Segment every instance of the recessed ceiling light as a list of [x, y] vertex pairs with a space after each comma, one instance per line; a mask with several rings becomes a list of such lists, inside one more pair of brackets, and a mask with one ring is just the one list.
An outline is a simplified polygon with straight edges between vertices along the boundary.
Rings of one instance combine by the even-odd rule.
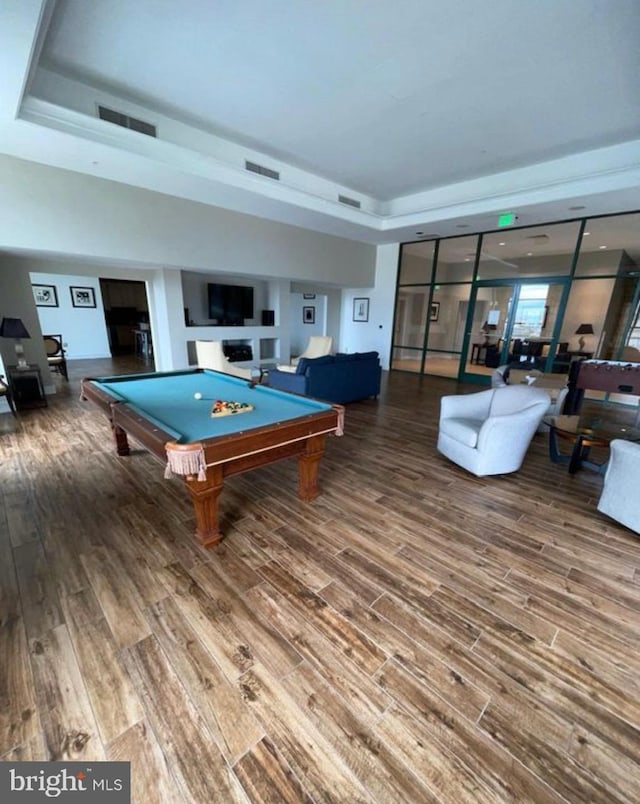
[[606, 245], [602, 245], [598, 247], [600, 248], [598, 249], [603, 250], [607, 248], [607, 246]]
[[471, 258], [465, 258], [465, 260], [463, 261], [467, 262], [471, 261]]
[[532, 252], [528, 252], [527, 255], [528, 256], [532, 256]]
[[590, 235], [590, 232], [584, 232], [584, 236], [586, 236]]
[[569, 207], [569, 210], [576, 211], [586, 209], [586, 206], [582, 205], [575, 205]]
[[504, 246], [507, 244], [504, 242], [499, 242], [499, 246]]

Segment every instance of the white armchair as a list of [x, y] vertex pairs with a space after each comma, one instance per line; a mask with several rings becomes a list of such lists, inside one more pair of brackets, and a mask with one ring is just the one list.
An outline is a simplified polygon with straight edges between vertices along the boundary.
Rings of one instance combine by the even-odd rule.
[[640, 535], [640, 499], [637, 480], [640, 469], [640, 444], [620, 439], [613, 439], [610, 444], [610, 455], [605, 474], [603, 489], [597, 506], [598, 510], [619, 522]]
[[296, 373], [296, 368], [298, 363], [301, 358], [313, 358], [322, 357], [331, 354], [333, 342], [332, 336], [311, 335], [307, 346], [303, 352], [297, 357], [292, 359], [291, 364], [287, 365], [277, 365], [279, 371], [288, 371], [292, 373]]
[[237, 367], [230, 363], [223, 350], [223, 346], [221, 341], [215, 341], [195, 340], [198, 367], [218, 371], [247, 380], [253, 380], [252, 369]]
[[525, 385], [513, 385], [465, 395], [446, 396], [441, 399], [441, 406], [437, 447], [440, 452], [452, 461], [478, 476], [515, 472], [521, 467], [524, 457], [537, 428], [550, 405], [550, 397], [544, 390]]

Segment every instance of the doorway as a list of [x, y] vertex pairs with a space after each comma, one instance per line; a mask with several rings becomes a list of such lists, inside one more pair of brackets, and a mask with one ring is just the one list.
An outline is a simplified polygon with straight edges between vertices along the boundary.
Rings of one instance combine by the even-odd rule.
[[131, 355], [150, 363], [153, 359], [153, 344], [150, 326], [149, 309], [145, 282], [141, 281], [108, 279], [100, 278], [100, 284], [110, 349], [112, 356]]
[[478, 283], [472, 290], [459, 380], [471, 382], [484, 382], [498, 366], [515, 362], [521, 362], [538, 369], [551, 371], [556, 352], [567, 345], [557, 344], [557, 325], [560, 319], [560, 311], [565, 307], [568, 290], [568, 280], [555, 279], [542, 282], [538, 279], [490, 281]]

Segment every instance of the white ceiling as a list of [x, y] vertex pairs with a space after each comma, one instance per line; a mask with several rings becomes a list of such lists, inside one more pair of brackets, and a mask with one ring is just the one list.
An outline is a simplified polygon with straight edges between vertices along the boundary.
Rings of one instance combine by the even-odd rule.
[[[0, 13], [0, 70], [7, 79], [0, 91], [0, 152], [6, 153], [370, 242], [414, 240], [417, 233], [453, 235], [462, 221], [475, 230], [495, 229], [497, 212], [514, 209], [522, 224], [640, 208], [640, 3], [636, 0], [556, 0], [533, 4], [515, 0], [321, 0], [115, 0], [6, 0]], [[158, 124], [158, 141], [94, 119], [100, 102]], [[245, 158], [281, 170], [280, 184], [244, 172]], [[360, 199], [361, 211], [337, 203], [338, 192]]]

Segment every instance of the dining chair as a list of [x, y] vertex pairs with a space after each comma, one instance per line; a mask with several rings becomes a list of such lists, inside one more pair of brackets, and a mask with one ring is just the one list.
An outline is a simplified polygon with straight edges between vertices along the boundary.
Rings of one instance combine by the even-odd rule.
[[50, 369], [57, 371], [68, 381], [67, 363], [63, 344], [62, 335], [54, 334], [43, 335], [45, 351]]

